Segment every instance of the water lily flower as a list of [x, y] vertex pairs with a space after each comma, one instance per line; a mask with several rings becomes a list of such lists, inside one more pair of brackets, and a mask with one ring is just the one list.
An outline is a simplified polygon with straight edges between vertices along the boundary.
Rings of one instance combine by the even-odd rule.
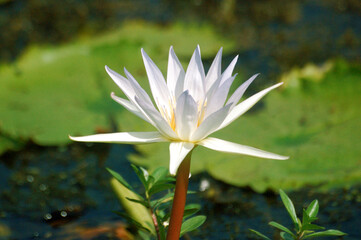
[[138, 144], [160, 142], [170, 142], [170, 173], [175, 176], [178, 168], [186, 156], [198, 145], [218, 151], [247, 155], [264, 158], [282, 160], [288, 159], [288, 157], [275, 154], [251, 147], [207, 136], [227, 126], [248, 110], [269, 92], [283, 83], [279, 83], [261, 91], [240, 102], [242, 95], [258, 74], [254, 75], [235, 90], [231, 96], [227, 99], [230, 87], [236, 76], [232, 73], [238, 59], [237, 55], [225, 70], [221, 72], [222, 47], [218, 52], [207, 74], [205, 73], [201, 59], [201, 53], [198, 45], [185, 72], [172, 47], [170, 47], [166, 81], [160, 70], [143, 49], [141, 51], [154, 101], [154, 104], [150, 97], [129, 72], [124, 68], [126, 78], [106, 66], [106, 71], [129, 99], [120, 98], [111, 92], [111, 97], [128, 110], [149, 123], [155, 127], [157, 131], [149, 132], [122, 132], [76, 137], [70, 137], [73, 141], [90, 142], [100, 142]]

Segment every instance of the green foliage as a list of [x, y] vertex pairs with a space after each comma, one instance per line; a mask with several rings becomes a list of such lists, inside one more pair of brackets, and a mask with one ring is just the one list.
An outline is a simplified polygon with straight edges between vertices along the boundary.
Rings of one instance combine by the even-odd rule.
[[0, 77], [1, 81], [0, 96], [0, 154], [9, 149], [17, 149], [22, 146], [21, 142], [31, 140], [40, 145], [61, 145], [69, 142], [68, 135], [84, 135], [96, 132], [111, 132], [111, 123], [116, 122], [130, 130], [139, 131], [146, 125], [113, 101], [110, 97], [111, 92], [121, 93], [119, 89], [105, 72], [104, 65], [108, 65], [115, 70], [123, 73], [122, 68], [125, 67], [136, 76], [141, 85], [149, 88], [139, 48], [143, 47], [165, 73], [169, 47], [173, 45], [182, 63], [188, 62], [197, 44], [202, 45], [202, 54], [204, 58], [212, 58], [223, 44], [226, 52], [231, 50], [233, 43], [215, 34], [212, 28], [208, 25], [196, 26], [177, 24], [164, 27], [143, 23], [126, 23], [118, 30], [93, 39], [81, 39], [75, 42], [58, 47], [50, 46], [33, 46], [17, 61], [13, 64], [0, 66]]
[[[237, 155], [226, 154], [199, 147], [193, 151], [193, 159], [191, 169], [193, 174], [206, 171], [215, 178], [236, 186], [250, 186], [258, 192], [263, 192], [268, 189], [297, 189], [307, 185], [316, 185], [320, 190], [341, 185], [350, 185], [360, 181], [361, 177], [361, 168], [358, 167], [361, 150], [358, 139], [361, 134], [361, 127], [359, 105], [361, 101], [361, 67], [357, 65], [352, 65], [339, 60], [333, 63], [333, 67], [328, 67], [328, 72], [314, 74], [310, 71], [284, 79], [285, 83], [281, 88], [273, 91], [267, 95], [261, 104], [255, 106], [252, 111], [248, 112], [226, 128], [214, 134], [215, 137], [289, 156], [290, 160], [284, 161], [269, 160]], [[152, 170], [158, 166], [169, 166], [169, 156], [168, 143], [136, 146], [143, 155], [133, 155], [131, 160]]]
[[[278, 229], [281, 231], [280, 234], [281, 239], [288, 240], [300, 240], [309, 238], [313, 238], [329, 236], [342, 236], [347, 235], [339, 230], [334, 230], [332, 229], [324, 231], [317, 231], [325, 229], [325, 228], [311, 223], [318, 219], [317, 218], [319, 207], [317, 200], [312, 201], [310, 205], [305, 209], [303, 209], [303, 214], [302, 223], [297, 217], [295, 209], [293, 204], [291, 200], [283, 190], [280, 190], [280, 195], [283, 203], [294, 225], [294, 232], [282, 225], [276, 222], [272, 221], [269, 224], [269, 225]], [[256, 230], [250, 229], [249, 230], [254, 233], [258, 236], [263, 239], [271, 239]]]
[[[117, 195], [120, 199], [123, 206], [127, 213], [117, 212], [116, 213], [126, 219], [133, 226], [138, 229], [139, 236], [143, 239], [151, 239], [152, 236], [162, 240], [166, 238], [166, 223], [169, 222], [170, 215], [169, 208], [169, 204], [173, 199], [175, 193], [171, 191], [175, 186], [174, 181], [175, 181], [174, 177], [169, 176], [168, 170], [164, 167], [160, 167], [156, 169], [150, 174], [143, 168], [132, 165], [133, 169], [143, 186], [145, 191], [143, 196], [135, 192], [135, 190], [128, 184], [126, 180], [117, 173], [109, 169], [107, 169], [111, 174], [126, 191], [130, 191], [132, 197], [126, 197], [131, 195], [122, 196], [118, 193]], [[184, 219], [181, 229], [181, 235], [194, 230], [203, 224], [207, 217], [200, 215], [201, 216], [190, 217], [200, 210], [200, 204], [189, 204], [185, 206], [183, 219]], [[139, 216], [139, 210], [142, 214], [150, 217], [142, 220]], [[114, 190], [119, 192], [119, 188]], [[165, 195], [159, 194], [157, 193], [165, 193]], [[151, 226], [148, 225], [152, 222]]]
[[199, 227], [205, 222], [206, 218], [206, 216], [200, 215], [201, 216], [196, 216], [186, 220], [182, 225], [181, 230], [181, 231], [180, 235], [182, 236], [186, 233], [192, 231], [193, 231]]

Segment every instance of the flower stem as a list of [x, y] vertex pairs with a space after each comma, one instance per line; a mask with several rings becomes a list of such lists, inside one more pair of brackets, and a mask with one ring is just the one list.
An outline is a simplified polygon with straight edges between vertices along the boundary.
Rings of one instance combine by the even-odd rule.
[[190, 165], [192, 150], [186, 157], [181, 164], [178, 169], [176, 179], [176, 184], [175, 191], [169, 225], [167, 235], [167, 240], [179, 240], [180, 234], [186, 200], [188, 186], [190, 169]]

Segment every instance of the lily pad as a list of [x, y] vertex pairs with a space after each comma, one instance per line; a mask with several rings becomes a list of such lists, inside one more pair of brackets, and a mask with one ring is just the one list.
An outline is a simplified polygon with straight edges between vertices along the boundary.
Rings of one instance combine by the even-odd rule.
[[[309, 71], [306, 75], [301, 68], [298, 75], [292, 74], [283, 78], [286, 82], [284, 87], [269, 93], [262, 102], [254, 107], [253, 111], [247, 113], [226, 128], [214, 134], [215, 137], [259, 148], [291, 157], [288, 161], [267, 160], [250, 157], [220, 153], [200, 147], [194, 150], [191, 169], [193, 174], [205, 171], [219, 180], [238, 186], [250, 186], [258, 192], [263, 192], [268, 189], [296, 189], [306, 185], [317, 185], [319, 189], [339, 185], [350, 185], [361, 180], [360, 156], [361, 116], [360, 108], [361, 96], [361, 67], [348, 64], [342, 61], [337, 61], [330, 70], [324, 71], [320, 68], [314, 74], [318, 77], [313, 78]], [[132, 156], [133, 161], [152, 169], [160, 165], [167, 166], [169, 160], [168, 143], [137, 146], [142, 154]]]
[[[108, 65], [121, 73], [124, 66], [139, 80], [142, 86], [148, 86], [139, 48], [143, 47], [165, 71], [169, 47], [173, 45], [181, 60], [188, 60], [197, 44], [201, 44], [203, 56], [207, 58], [215, 55], [219, 48], [223, 45], [226, 52], [233, 48], [233, 43], [216, 34], [214, 30], [208, 25], [191, 26], [179, 24], [162, 27], [155, 25], [131, 22], [123, 25], [119, 30], [91, 39], [82, 39], [59, 47], [55, 46], [35, 46], [31, 48], [14, 64], [0, 66], [0, 77], [1, 81], [0, 96], [0, 153], [15, 146], [10, 143], [8, 139], [22, 140], [24, 142], [31, 140], [40, 145], [56, 145], [68, 143], [68, 135], [84, 135], [96, 132], [111, 132], [111, 123], [115, 122], [123, 126], [123, 122], [130, 122], [130, 127], [134, 125], [132, 120], [127, 121], [129, 114], [110, 98], [110, 92], [114, 91], [120, 94], [118, 88], [107, 75], [104, 69], [104, 65]], [[135, 122], [135, 126], [142, 124], [140, 120]]]

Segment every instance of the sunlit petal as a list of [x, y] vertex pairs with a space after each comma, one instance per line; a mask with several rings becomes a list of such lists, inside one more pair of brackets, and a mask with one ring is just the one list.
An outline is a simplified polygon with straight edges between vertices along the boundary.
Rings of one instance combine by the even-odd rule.
[[207, 117], [211, 114], [220, 109], [223, 107], [226, 100], [231, 86], [236, 76], [236, 75], [232, 77], [231, 77], [225, 81], [224, 82], [224, 83], [215, 90], [212, 96], [209, 97], [207, 104], [206, 112], [205, 113], [205, 117]]
[[213, 61], [211, 66], [206, 76], [205, 82], [206, 86], [206, 92], [208, 92], [211, 87], [218, 78], [220, 77], [221, 73], [221, 64], [222, 52], [223, 48], [221, 47]]
[[144, 63], [148, 77], [150, 86], [153, 96], [154, 99], [159, 109], [169, 105], [170, 98], [167, 86], [164, 78], [163, 75], [159, 69], [156, 65], [150, 58], [142, 48], [141, 51]]
[[134, 99], [134, 97], [136, 94], [128, 79], [127, 79], [111, 69], [107, 66], [105, 66], [106, 71], [108, 74], [112, 79], [118, 86], [129, 99]]
[[176, 110], [175, 115], [176, 131], [180, 139], [187, 140], [197, 127], [198, 115], [198, 105], [189, 93], [190, 92], [186, 91], [185, 92], [181, 94], [179, 98], [177, 100]]
[[151, 105], [147, 104], [147, 102], [143, 101], [143, 100], [136, 97], [135, 101], [138, 105], [139, 110], [153, 122], [155, 127], [159, 130], [158, 131], [168, 138], [173, 139], [177, 139], [177, 136], [173, 130], [170, 126], [156, 109]]
[[192, 96], [197, 103], [202, 102], [205, 96], [205, 87], [204, 83], [205, 79], [205, 75], [203, 65], [201, 59], [200, 50], [198, 45], [197, 47], [193, 54], [189, 64], [185, 75], [184, 84], [184, 91], [188, 90], [190, 95]]
[[224, 120], [230, 108], [231, 104], [230, 104], [226, 106], [213, 113], [204, 120], [192, 135], [191, 137], [191, 141], [197, 141], [202, 139], [206, 137], [210, 134], [216, 131], [221, 124]]
[[259, 74], [255, 74], [245, 82], [239, 87], [236, 90], [231, 96], [228, 100], [227, 103], [227, 104], [232, 103], [231, 109], [237, 104], [242, 97], [244, 93], [248, 87]]
[[238, 59], [238, 54], [232, 61], [223, 73], [222, 73], [220, 85], [224, 83], [223, 82], [230, 78], [232, 76], [233, 72], [234, 69]]
[[190, 151], [194, 148], [194, 144], [187, 142], [171, 142], [170, 145], [169, 149], [170, 151], [170, 163], [169, 170], [171, 175], [176, 175], [178, 168], [179, 167], [181, 163]]
[[120, 104], [124, 107], [129, 111], [146, 121], [152, 124], [153, 124], [140, 110], [133, 104], [129, 101], [125, 99], [121, 98], [117, 96], [112, 92], [111, 95], [112, 99], [119, 103]]
[[211, 149], [218, 151], [223, 152], [233, 153], [246, 155], [263, 158], [279, 160], [287, 160], [289, 157], [276, 154], [265, 151], [255, 148], [230, 142], [215, 138], [207, 138], [197, 144], [205, 147]]
[[173, 48], [171, 45], [169, 52], [168, 64], [167, 77], [167, 84], [169, 91], [175, 99], [177, 99], [183, 91], [185, 73], [182, 66], [175, 53], [174, 52]]
[[267, 94], [267, 93], [283, 84], [284, 83], [278, 83], [253, 95], [237, 105], [232, 109], [224, 121], [219, 128], [219, 129], [223, 128], [231, 123], [257, 103], [261, 98]]
[[77, 137], [69, 136], [70, 139], [74, 141], [85, 142], [95, 142], [118, 143], [133, 144], [146, 143], [163, 142], [168, 141], [158, 132], [119, 132], [117, 133], [113, 133], [99, 134]]

